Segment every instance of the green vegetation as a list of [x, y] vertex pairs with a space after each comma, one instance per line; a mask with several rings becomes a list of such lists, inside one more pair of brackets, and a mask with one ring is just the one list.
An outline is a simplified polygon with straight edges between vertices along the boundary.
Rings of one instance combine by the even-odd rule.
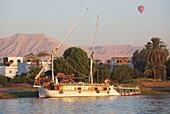
[[[88, 82], [88, 79], [90, 68], [89, 69], [90, 63], [90, 59], [88, 57], [86, 52], [80, 48], [72, 47], [67, 49], [66, 49], [63, 55], [63, 57], [58, 58], [54, 60], [54, 64], [55, 74], [62, 72], [62, 73], [67, 74], [75, 74], [75, 77], [79, 77], [81, 80], [78, 81], [83, 81]], [[109, 69], [108, 64], [103, 64], [100, 60], [96, 60], [96, 63], [94, 63], [93, 72], [94, 82], [98, 82], [103, 83], [106, 79], [110, 79], [110, 74], [111, 74]]]
[[30, 92], [32, 91], [28, 92], [24, 91], [26, 92], [11, 92], [3, 94], [0, 94], [0, 99], [14, 98], [23, 98], [34, 97], [38, 97], [38, 92], [36, 91]]
[[111, 75], [112, 79], [113, 81], [114, 79], [114, 82], [122, 83], [123, 82], [132, 82], [132, 79], [135, 79], [143, 77], [143, 74], [137, 70], [134, 69], [125, 65], [119, 65], [113, 69], [112, 76]]
[[[110, 79], [113, 83], [137, 83], [133, 80], [136, 79], [154, 78], [153, 79], [158, 81], [162, 81], [166, 80], [166, 77], [170, 76], [170, 59], [167, 59], [169, 54], [168, 50], [167, 50], [166, 46], [160, 38], [152, 38], [145, 46], [141, 51], [135, 51], [132, 58], [134, 66], [134, 68], [129, 67], [124, 65], [118, 65], [115, 67], [111, 67], [111, 60], [107, 60], [106, 63], [102, 63], [101, 60], [94, 60], [93, 67], [93, 71], [94, 83], [98, 82], [99, 83], [103, 83], [106, 79]], [[90, 69], [90, 60], [88, 57], [86, 52], [80, 48], [75, 47], [71, 47], [71, 48], [66, 49], [63, 55], [63, 57], [60, 57], [54, 60], [54, 69], [55, 75], [58, 73], [70, 74], [74, 74], [76, 78], [80, 81], [88, 82], [88, 78]], [[38, 73], [42, 67], [41, 58], [42, 57], [47, 56], [50, 54], [44, 52], [40, 52], [35, 55], [31, 53], [25, 56], [25, 60], [30, 60], [31, 64], [30, 71], [28, 72], [23, 76], [17, 76], [12, 79], [10, 79], [4, 76], [0, 76], [0, 85], [15, 84], [26, 83], [33, 84], [35, 80], [35, 77]], [[41, 75], [41, 77], [45, 77], [47, 76], [51, 79], [51, 73], [52, 72], [48, 71], [47, 72]]]
[[0, 85], [6, 85], [8, 82], [8, 78], [5, 76], [0, 75]]
[[26, 83], [27, 81], [27, 76], [15, 76], [14, 78], [9, 80], [9, 82], [15, 84]]
[[1, 86], [0, 89], [0, 98], [12, 98], [27, 97], [38, 97], [38, 95], [37, 88], [35, 88], [32, 86], [28, 84], [13, 84], [9, 85], [4, 86], [6, 87]]
[[143, 95], [147, 95], [160, 94], [160, 92], [152, 90], [153, 89], [144, 89], [146, 90], [142, 90], [141, 93]]
[[58, 58], [54, 60], [54, 64], [55, 74], [59, 73], [70, 74], [75, 74], [76, 77], [81, 77], [87, 81], [87, 78], [89, 74], [89, 61], [87, 55], [87, 53], [83, 50], [80, 48], [72, 47], [67, 49], [66, 49], [63, 55], [63, 57]]
[[0, 85], [4, 85], [4, 86], [8, 84], [17, 84], [26, 83], [28, 79], [27, 80], [27, 76], [16, 76], [13, 78], [9, 78], [5, 76], [0, 76]]
[[[107, 63], [103, 63], [99, 60], [95, 60], [93, 67], [93, 72], [94, 82], [98, 82], [102, 83], [106, 79], [110, 79], [114, 82], [119, 83], [124, 83], [133, 82], [133, 79], [144, 78], [144, 77], [148, 78], [152, 78], [156, 80], [165, 80], [166, 78], [166, 74], [168, 74], [169, 73], [167, 68], [169, 63], [167, 62], [166, 61], [169, 54], [165, 44], [162, 42], [160, 38], [152, 38], [151, 41], [146, 44], [144, 48], [140, 51], [135, 51], [132, 58], [134, 66], [134, 69], [130, 67], [122, 65], [119, 65], [113, 68], [111, 68], [111, 60], [107, 60]], [[88, 81], [89, 70], [90, 62], [87, 57], [87, 54], [82, 49], [74, 47], [68, 48], [70, 49], [65, 50], [63, 57], [57, 58], [54, 62], [55, 73], [62, 72], [66, 74], [75, 74], [80, 77], [84, 77], [85, 81]]]
[[144, 72], [145, 71], [146, 61], [146, 52], [145, 54], [146, 49], [145, 48], [140, 51], [138, 50], [135, 51], [132, 57], [132, 61], [135, 69], [137, 69], [139, 71]]
[[0, 94], [0, 99], [4, 99], [15, 98], [19, 98], [15, 95], [7, 94]]
[[25, 55], [24, 60], [26, 61], [30, 60], [31, 64], [31, 66], [35, 66], [33, 67], [37, 66], [35, 67], [40, 67], [41, 64], [42, 66], [42, 62], [41, 58], [44, 57], [51, 55], [50, 54], [43, 51], [41, 52], [39, 52], [36, 54], [31, 53], [27, 55]]
[[[36, 54], [31, 53], [25, 56], [24, 60], [26, 61], [30, 60], [31, 64], [30, 71], [28, 73], [28, 77], [30, 80], [29, 81], [32, 85], [35, 77], [38, 73], [42, 67], [42, 62], [41, 58], [44, 57], [51, 55], [50, 54], [46, 52], [42, 51], [43, 52], [39, 52]], [[37, 83], [39, 86], [40, 82], [40, 78], [39, 77], [36, 81], [36, 85]]]
[[148, 95], [161, 94], [169, 94], [170, 92], [170, 90], [166, 90], [162, 88], [156, 89], [158, 88], [149, 88], [147, 89], [142, 89], [141, 92], [142, 95]]
[[146, 47], [140, 51], [141, 52], [137, 51], [133, 54], [132, 60], [133, 58], [133, 62], [135, 69], [136, 69], [144, 73], [145, 77], [152, 78], [154, 78], [156, 80], [162, 80], [162, 81], [166, 80], [167, 72], [166, 66], [165, 64], [169, 55], [168, 49], [167, 49], [165, 44], [161, 39], [156, 37], [157, 38], [152, 38], [150, 42], [146, 42], [148, 43], [144, 46]]
[[67, 49], [66, 49], [63, 55], [64, 59], [65, 59], [66, 63], [70, 64], [77, 72], [78, 73], [80, 72], [81, 73], [88, 76], [89, 74], [89, 62], [88, 57], [86, 52], [80, 48], [72, 47]]
[[[102, 83], [107, 79], [110, 79], [110, 71], [107, 65], [105, 64], [100, 64], [98, 68], [99, 74], [99, 82]], [[93, 75], [96, 77], [98, 76]]]
[[166, 62], [165, 64], [166, 66], [167, 78], [168, 79], [170, 80], [170, 57]]
[[36, 91], [34, 92], [11, 92], [6, 95], [9, 95], [19, 97], [38, 97], [38, 92]]

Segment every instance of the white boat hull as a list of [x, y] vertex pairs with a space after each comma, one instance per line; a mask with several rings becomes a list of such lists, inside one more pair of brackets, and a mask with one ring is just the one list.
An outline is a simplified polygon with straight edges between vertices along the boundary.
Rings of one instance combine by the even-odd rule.
[[40, 99], [41, 98], [50, 97], [54, 98], [52, 97], [82, 97], [97, 96], [116, 96], [121, 94], [119, 93], [114, 89], [112, 89], [108, 92], [109, 91], [100, 91], [99, 93], [95, 91], [75, 91], [69, 90], [71, 91], [67, 90], [69, 91], [62, 91], [62, 92], [61, 94], [61, 90], [50, 90], [43, 88], [39, 88], [38, 90], [39, 94]]

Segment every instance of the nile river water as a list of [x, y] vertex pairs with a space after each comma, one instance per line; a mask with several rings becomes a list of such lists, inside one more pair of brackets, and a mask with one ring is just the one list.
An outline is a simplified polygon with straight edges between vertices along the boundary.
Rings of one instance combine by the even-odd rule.
[[0, 99], [0, 114], [170, 114], [170, 95], [142, 95], [138, 96], [129, 96], [125, 97], [121, 96], [105, 97], [85, 97], [55, 98], [46, 98], [42, 99], [36, 98], [27, 98], [7, 99]]

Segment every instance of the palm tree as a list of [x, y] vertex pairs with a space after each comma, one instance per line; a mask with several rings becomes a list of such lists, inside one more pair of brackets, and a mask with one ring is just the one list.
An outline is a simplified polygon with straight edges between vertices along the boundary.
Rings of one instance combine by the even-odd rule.
[[107, 60], [106, 60], [109, 70], [111, 70], [111, 65], [112, 61], [113, 60], [109, 59]]
[[[41, 58], [47, 56], [51, 55], [50, 54], [46, 52], [42, 51], [43, 52], [39, 52], [36, 54], [31, 53], [25, 56], [25, 61], [30, 60], [31, 61], [31, 65], [30, 70], [34, 72], [33, 74], [37, 73], [35, 74], [37, 74], [40, 69], [38, 69], [42, 66], [39, 66], [43, 64], [42, 63]], [[39, 85], [40, 83], [40, 76], [37, 80], [36, 84]], [[32, 76], [34, 77], [37, 75]], [[32, 74], [31, 72], [30, 74]], [[34, 69], [36, 70], [33, 70]]]
[[166, 65], [162, 64], [159, 66], [159, 68], [161, 72], [158, 74], [160, 74], [159, 78], [160, 77], [162, 81], [166, 80], [167, 71], [166, 70]]
[[146, 65], [144, 74], [148, 76], [154, 76], [155, 81], [157, 79], [157, 75], [159, 72], [159, 68], [154, 62], [150, 63], [150, 62], [146, 64], [148, 65]]
[[[40, 71], [40, 67], [32, 67], [34, 66], [30, 67], [28, 73], [27, 71], [27, 76], [30, 84], [32, 84], [36, 81], [34, 81], [35, 77], [38, 73]], [[37, 83], [38, 85], [39, 83], [38, 82], [40, 82], [40, 78], [37, 79]]]
[[157, 38], [153, 38], [152, 37], [151, 42], [149, 42], [147, 46], [150, 46], [145, 50], [147, 50], [148, 60], [149, 62], [153, 62], [157, 64], [164, 64], [166, 61], [169, 54], [168, 50], [167, 50], [166, 46], [163, 41], [160, 40], [162, 39], [155, 37]]
[[42, 63], [41, 58], [47, 56], [51, 55], [50, 54], [46, 52], [42, 51], [43, 52], [39, 52], [36, 54], [31, 53], [25, 56], [25, 61], [30, 60], [31, 62], [31, 66], [36, 65], [37, 67], [41, 67], [40, 66]]
[[147, 42], [147, 44], [145, 46], [146, 49], [143, 49], [146, 55], [144, 56], [148, 59], [149, 58], [152, 48], [152, 43], [151, 42]]
[[147, 74], [145, 73], [153, 72], [154, 78], [155, 80], [156, 78], [156, 73], [158, 72], [163, 75], [160, 76], [164, 78], [166, 74], [166, 69], [165, 65], [164, 65], [169, 55], [168, 48], [167, 50], [165, 43], [163, 41], [162, 42], [160, 38], [156, 37], [157, 38], [152, 38], [150, 43], [149, 41], [146, 45], [145, 44], [146, 50], [147, 62], [148, 62], [145, 69], [146, 69], [144, 73]]

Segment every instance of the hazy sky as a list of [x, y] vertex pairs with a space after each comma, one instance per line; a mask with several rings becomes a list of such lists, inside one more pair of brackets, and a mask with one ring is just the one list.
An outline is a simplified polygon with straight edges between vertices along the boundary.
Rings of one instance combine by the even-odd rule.
[[[86, 8], [90, 8], [89, 9], [85, 18], [77, 27], [70, 38], [65, 43], [72, 45], [92, 45], [92, 41], [94, 34], [97, 13], [100, 16], [99, 21], [99, 31], [96, 43], [96, 45], [113, 45], [128, 44], [136, 46], [142, 46], [153, 37], [160, 37], [170, 48], [170, 0], [0, 0], [0, 37], [4, 38], [5, 37], [10, 36], [16, 33], [44, 33], [60, 41], [64, 36], [67, 32], [71, 26]], [[140, 4], [145, 6], [145, 10], [143, 14], [140, 14], [137, 8]]]

